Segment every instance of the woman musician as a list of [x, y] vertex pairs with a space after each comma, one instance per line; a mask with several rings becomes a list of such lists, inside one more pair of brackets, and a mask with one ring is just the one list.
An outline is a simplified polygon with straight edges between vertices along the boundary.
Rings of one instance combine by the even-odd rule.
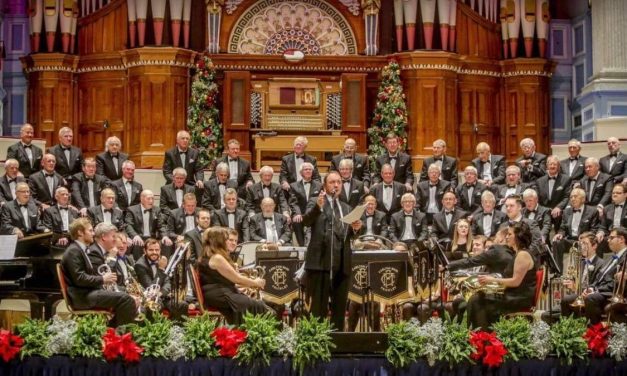
[[237, 325], [241, 323], [244, 313], [249, 312], [256, 314], [273, 311], [261, 301], [253, 299], [241, 292], [236, 285], [258, 289], [264, 289], [266, 280], [259, 278], [251, 279], [238, 272], [235, 265], [229, 256], [227, 243], [229, 236], [227, 228], [217, 227], [211, 227], [203, 232], [203, 254], [198, 263], [198, 271], [206, 304], [219, 310], [229, 324]]
[[536, 286], [536, 271], [538, 267], [538, 263], [529, 249], [532, 239], [532, 235], [529, 225], [524, 222], [518, 222], [508, 228], [508, 232], [506, 236], [506, 244], [515, 252], [515, 256], [505, 269], [504, 278], [497, 278], [487, 275], [478, 276], [480, 284], [497, 283], [505, 287], [504, 296], [494, 296], [481, 293], [474, 294], [467, 303], [468, 316], [473, 327], [486, 329], [497, 320], [500, 315], [515, 312], [529, 308], [533, 305]]

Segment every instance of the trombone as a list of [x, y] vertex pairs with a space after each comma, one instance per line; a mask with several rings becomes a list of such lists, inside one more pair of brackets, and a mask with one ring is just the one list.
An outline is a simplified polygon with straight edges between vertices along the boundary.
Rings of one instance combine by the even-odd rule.
[[619, 269], [619, 276], [614, 286], [612, 297], [610, 299], [610, 304], [622, 304], [626, 302], [624, 295], [624, 291], [626, 279], [625, 275], [627, 271], [626, 269], [627, 263], [627, 257], [623, 257], [623, 261], [622, 265]]

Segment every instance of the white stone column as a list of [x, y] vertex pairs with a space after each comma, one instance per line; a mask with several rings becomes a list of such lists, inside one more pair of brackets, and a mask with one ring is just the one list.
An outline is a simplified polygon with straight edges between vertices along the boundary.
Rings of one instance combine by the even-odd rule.
[[593, 74], [595, 78], [602, 77], [609, 73], [623, 73], [627, 77], [627, 43], [625, 39], [627, 35], [627, 1], [623, 0], [591, 0], [592, 30], [593, 68]]

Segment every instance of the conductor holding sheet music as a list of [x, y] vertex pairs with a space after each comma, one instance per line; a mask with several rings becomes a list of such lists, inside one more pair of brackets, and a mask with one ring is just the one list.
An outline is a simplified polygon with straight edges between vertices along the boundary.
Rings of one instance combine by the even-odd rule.
[[303, 224], [311, 227], [312, 234], [305, 261], [305, 269], [307, 273], [307, 297], [311, 303], [310, 311], [312, 315], [326, 319], [330, 307], [331, 315], [331, 321], [337, 330], [344, 331], [344, 316], [347, 303], [351, 269], [351, 237], [358, 232], [362, 225], [360, 220], [353, 222], [350, 226], [342, 222], [341, 218], [350, 213], [350, 207], [338, 200], [342, 184], [340, 175], [336, 172], [330, 172], [323, 181], [323, 187], [316, 201], [310, 200], [303, 218]]

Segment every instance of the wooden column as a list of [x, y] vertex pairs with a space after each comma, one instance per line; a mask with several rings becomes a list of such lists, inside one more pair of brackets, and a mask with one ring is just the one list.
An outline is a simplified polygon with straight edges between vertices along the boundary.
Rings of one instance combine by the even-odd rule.
[[550, 107], [549, 77], [554, 68], [554, 63], [544, 59], [514, 59], [501, 62], [503, 77], [503, 83], [501, 90], [503, 109], [501, 113], [501, 133], [505, 143], [502, 152], [510, 163], [514, 161], [521, 153], [519, 146], [520, 141], [527, 137], [532, 138], [536, 144], [536, 150], [543, 153], [550, 153], [549, 123]]
[[[223, 112], [223, 121], [224, 149], [226, 152], [228, 140], [233, 139], [237, 139], [240, 143], [240, 155], [248, 160], [252, 160], [250, 130], [250, 98], [251, 86], [250, 79], [251, 74], [247, 71], [226, 71], [224, 74]], [[262, 166], [256, 166], [257, 169]]]
[[421, 52], [401, 53], [397, 57], [402, 70], [401, 75], [405, 93], [408, 112], [408, 152], [412, 157], [415, 172], [421, 168], [422, 160], [431, 155], [432, 142], [437, 139], [442, 139], [446, 141], [448, 149], [455, 151], [457, 147], [458, 124], [457, 115], [457, 69], [460, 63], [457, 55], [445, 52]]
[[54, 53], [28, 55], [22, 58], [22, 63], [27, 76], [28, 84], [28, 112], [27, 116], [28, 122], [32, 124], [35, 130], [35, 137], [45, 139], [48, 146], [58, 143], [58, 130], [66, 126], [72, 128], [76, 135], [75, 110], [75, 70], [78, 63], [78, 57], [69, 55]]
[[342, 99], [342, 134], [354, 139], [358, 148], [357, 152], [364, 153], [367, 151], [366, 116], [366, 80], [367, 74], [345, 73], [341, 75]]
[[176, 48], [146, 48], [122, 51], [123, 60], [127, 70], [127, 124], [126, 129], [127, 151], [138, 166], [147, 167], [161, 168], [165, 150], [172, 147], [175, 143], [177, 131], [186, 129], [186, 113], [188, 102], [190, 82], [190, 69], [193, 64], [195, 52]]

